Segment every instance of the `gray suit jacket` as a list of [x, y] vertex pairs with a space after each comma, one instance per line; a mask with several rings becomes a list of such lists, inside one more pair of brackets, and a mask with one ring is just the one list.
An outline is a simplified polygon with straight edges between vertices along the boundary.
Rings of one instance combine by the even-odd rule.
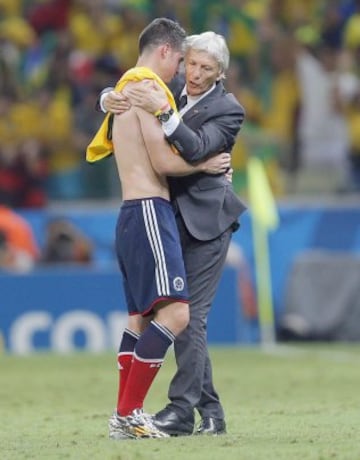
[[[183, 158], [189, 162], [196, 162], [209, 155], [221, 152], [230, 152], [234, 144], [244, 118], [244, 110], [233, 95], [225, 91], [223, 84], [219, 82], [211, 93], [203, 98], [184, 115], [183, 120], [172, 135], [168, 137], [168, 141], [176, 146]], [[223, 175], [209, 175], [201, 173], [188, 176], [169, 178], [171, 197], [177, 210], [181, 215], [190, 234], [198, 240], [207, 241], [217, 237], [236, 222], [239, 216], [246, 208], [234, 191], [231, 185]], [[178, 100], [185, 83], [180, 77], [170, 85], [176, 100]]]

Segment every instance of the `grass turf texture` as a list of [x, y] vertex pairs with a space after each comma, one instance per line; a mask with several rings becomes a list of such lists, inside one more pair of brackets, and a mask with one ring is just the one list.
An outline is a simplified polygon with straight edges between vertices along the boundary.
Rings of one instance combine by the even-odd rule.
[[[163, 460], [283, 460], [360, 460], [360, 413], [359, 408], [360, 346], [339, 345], [278, 346], [273, 350], [238, 348], [211, 348], [215, 378], [227, 415], [228, 435], [216, 437], [182, 437], [169, 439], [114, 441], [108, 439], [107, 420], [115, 404], [117, 385], [117, 372], [115, 364], [115, 354], [93, 355], [79, 353], [65, 356], [43, 354], [26, 357], [0, 355], [0, 460], [40, 459]], [[163, 407], [167, 400], [166, 393], [169, 380], [175, 369], [173, 354], [169, 353], [165, 364], [160, 371], [146, 402], [145, 410], [152, 412]]]

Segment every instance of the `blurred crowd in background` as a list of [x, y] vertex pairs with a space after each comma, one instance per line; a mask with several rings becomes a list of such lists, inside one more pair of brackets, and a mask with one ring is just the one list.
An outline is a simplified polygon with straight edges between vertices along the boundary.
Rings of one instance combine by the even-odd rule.
[[119, 198], [120, 189], [112, 157], [92, 166], [85, 162], [85, 149], [104, 117], [94, 109], [99, 90], [114, 85], [124, 71], [136, 63], [138, 34], [153, 17], [164, 16], [180, 21], [189, 34], [213, 30], [225, 36], [231, 52], [231, 64], [225, 82], [227, 89], [235, 94], [246, 110], [246, 119], [233, 152], [234, 186], [239, 195], [246, 191], [246, 164], [250, 155], [256, 155], [264, 161], [273, 191], [278, 198], [293, 195], [346, 194], [360, 191], [360, 0], [114, 0], [0, 0], [0, 201], [12, 208], [42, 208], [52, 201]]

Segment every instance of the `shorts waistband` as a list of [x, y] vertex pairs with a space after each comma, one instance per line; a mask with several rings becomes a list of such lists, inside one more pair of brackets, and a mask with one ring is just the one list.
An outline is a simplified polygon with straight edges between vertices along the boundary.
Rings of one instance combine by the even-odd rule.
[[171, 206], [171, 205], [170, 201], [165, 199], [161, 197], [148, 197], [146, 198], [136, 199], [124, 200], [122, 203], [121, 207], [126, 207], [137, 206], [145, 202], [153, 201], [157, 203], [162, 204], [169, 206]]

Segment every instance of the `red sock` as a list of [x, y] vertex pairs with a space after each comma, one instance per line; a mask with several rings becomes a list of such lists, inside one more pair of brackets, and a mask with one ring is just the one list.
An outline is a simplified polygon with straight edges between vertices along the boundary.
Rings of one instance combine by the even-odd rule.
[[122, 416], [128, 415], [136, 408], [142, 408], [143, 406], [144, 400], [152, 383], [164, 360], [150, 360], [142, 361], [134, 354], [132, 365], [131, 363], [130, 371], [127, 377], [127, 383], [122, 396], [121, 400], [118, 405], [118, 413]]
[[120, 408], [126, 385], [130, 371], [132, 363], [133, 357], [133, 352], [127, 352], [125, 353], [119, 353], [118, 356], [119, 380], [118, 390], [117, 411], [120, 415]]
[[129, 415], [135, 409], [142, 409], [144, 400], [152, 383], [164, 360], [168, 348], [173, 342], [175, 338], [171, 331], [155, 321], [151, 321], [149, 325], [141, 335], [136, 343], [134, 350], [133, 359], [127, 379], [125, 388], [118, 409], [119, 414], [123, 416]]

